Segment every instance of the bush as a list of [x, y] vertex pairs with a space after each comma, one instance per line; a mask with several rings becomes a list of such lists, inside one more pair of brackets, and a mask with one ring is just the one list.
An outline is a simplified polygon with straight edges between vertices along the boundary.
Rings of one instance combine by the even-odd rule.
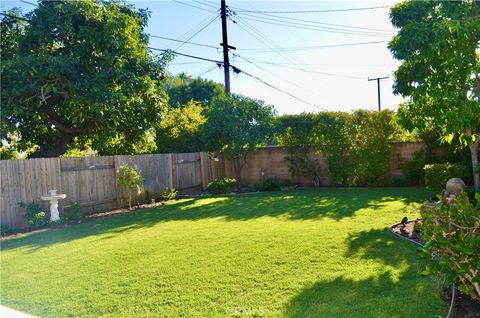
[[80, 206], [77, 202], [70, 201], [70, 204], [68, 208], [63, 211], [61, 218], [62, 223], [68, 223], [81, 221], [84, 217], [84, 215], [81, 211]]
[[168, 188], [168, 187], [163, 190], [165, 191], [162, 191], [162, 198], [169, 200], [173, 200], [176, 199], [177, 195], [178, 195], [178, 191], [174, 188]]
[[8, 234], [9, 229], [8, 225], [4, 224], [1, 224], [0, 227], [0, 234], [3, 238], [4, 237]]
[[292, 153], [288, 156], [284, 158], [285, 161], [289, 163], [289, 174], [293, 177], [303, 177], [311, 179], [314, 186], [318, 187], [320, 186], [321, 168], [317, 160], [311, 159], [306, 155], [300, 155], [296, 153]]
[[236, 179], [222, 178], [224, 179], [219, 180], [215, 180], [211, 182], [207, 185], [207, 189], [209, 193], [214, 194], [227, 194], [232, 192], [236, 183]]
[[[480, 204], [474, 205], [470, 203], [465, 192], [461, 192], [454, 200], [454, 204], [448, 204], [444, 199], [434, 208], [430, 208], [423, 207], [422, 212], [423, 221], [422, 228], [422, 235], [426, 242], [424, 246], [424, 250], [427, 256], [434, 254], [439, 256], [438, 262], [429, 257], [430, 261], [425, 273], [434, 272], [444, 272], [450, 280], [456, 283], [460, 291], [474, 297], [480, 298], [480, 218]], [[480, 194], [476, 194], [477, 200], [480, 200]]]
[[117, 184], [123, 188], [127, 189], [128, 193], [128, 199], [129, 207], [131, 210], [132, 193], [132, 189], [137, 189], [137, 193], [141, 192], [140, 191], [140, 187], [143, 183], [139, 170], [134, 168], [127, 165], [121, 165], [117, 171], [116, 176]]
[[262, 192], [267, 191], [277, 191], [281, 190], [281, 188], [279, 184], [273, 179], [272, 178], [269, 178], [262, 180], [255, 184], [254, 187], [254, 191], [258, 191]]
[[418, 151], [413, 153], [412, 159], [408, 161], [402, 163], [400, 166], [405, 184], [406, 185], [411, 186], [420, 185], [424, 184], [424, 178], [425, 172], [424, 167], [426, 163], [426, 156], [424, 151]]
[[470, 175], [469, 170], [466, 166], [459, 164], [454, 164], [447, 163], [443, 164], [429, 164], [424, 166], [425, 178], [425, 186], [429, 189], [437, 191], [444, 189], [447, 182], [450, 178], [458, 177], [465, 181], [467, 181]]
[[47, 213], [43, 211], [43, 209], [37, 204], [33, 202], [26, 204], [20, 201], [19, 206], [26, 209], [26, 212], [25, 217], [27, 222], [30, 227], [37, 227], [42, 226], [48, 224], [48, 220], [46, 218]]

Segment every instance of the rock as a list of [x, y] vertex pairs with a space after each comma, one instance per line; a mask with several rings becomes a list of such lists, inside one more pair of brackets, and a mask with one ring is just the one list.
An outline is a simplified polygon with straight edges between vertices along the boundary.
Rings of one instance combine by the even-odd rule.
[[463, 180], [459, 178], [452, 178], [448, 180], [446, 186], [446, 190], [450, 195], [452, 194], [457, 195], [463, 191], [466, 187], [466, 186]]

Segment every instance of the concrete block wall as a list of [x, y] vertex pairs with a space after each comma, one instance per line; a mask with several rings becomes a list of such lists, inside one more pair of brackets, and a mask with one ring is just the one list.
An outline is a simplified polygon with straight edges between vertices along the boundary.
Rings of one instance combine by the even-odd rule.
[[[249, 185], [253, 184], [261, 180], [263, 171], [263, 178], [272, 178], [278, 181], [290, 180], [307, 184], [312, 182], [305, 178], [294, 178], [289, 173], [289, 164], [284, 160], [288, 154], [284, 147], [275, 147], [263, 147], [259, 148], [254, 152], [247, 155], [247, 162], [242, 171], [242, 179], [245, 185]], [[385, 174], [386, 178], [391, 177], [401, 177], [402, 173], [400, 167], [401, 163], [412, 159], [414, 153], [425, 147], [424, 143], [420, 142], [402, 142], [400, 143], [393, 143], [388, 165]], [[309, 156], [314, 159], [319, 161], [322, 171], [321, 186], [330, 186], [330, 178], [324, 156], [316, 153], [313, 149], [309, 151]], [[225, 164], [225, 175], [234, 179], [235, 175], [232, 162], [226, 159]]]

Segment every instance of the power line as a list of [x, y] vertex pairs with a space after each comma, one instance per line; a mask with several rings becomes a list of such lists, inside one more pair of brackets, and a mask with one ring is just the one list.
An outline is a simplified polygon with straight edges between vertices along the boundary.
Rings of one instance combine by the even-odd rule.
[[150, 50], [166, 52], [172, 52], [173, 54], [187, 57], [201, 60], [206, 61], [213, 62], [218, 64], [223, 65], [223, 62], [218, 60], [215, 60], [207, 58], [196, 56], [178, 52], [173, 50], [163, 49], [161, 49], [153, 47], [148, 47]]
[[210, 66], [207, 68], [191, 76], [194, 77], [200, 77], [208, 73], [217, 67], [215, 64], [214, 66], [210, 67]]
[[37, 3], [33, 3], [28, 1], [22, 0], [19, 1], [21, 2], [32, 5], [33, 6], [38, 6], [38, 4]]
[[232, 66], [233, 71], [236, 73], [242, 73], [250, 77], [255, 79], [260, 82], [269, 87], [285, 94], [299, 101], [324, 111], [328, 111], [328, 110], [317, 105], [309, 102], [298, 97], [290, 93], [271, 84], [267, 82], [256, 76], [246, 72], [234, 66]]
[[294, 67], [285, 65], [283, 64], [265, 61], [258, 61], [254, 59], [242, 57], [243, 59], [247, 59], [251, 61], [254, 61], [258, 63], [266, 64], [274, 66], [286, 68], [294, 70], [296, 70], [308, 73], [317, 74], [321, 75], [338, 77], [345, 78], [360, 80], [364, 80], [364, 78], [358, 76], [348, 75], [337, 74], [333, 73], [317, 71], [313, 70], [307, 70], [303, 68]]
[[198, 34], [201, 32], [214, 22], [218, 17], [218, 15], [215, 15], [213, 18], [197, 31], [192, 35], [185, 40], [179, 45], [173, 50], [177, 50], [184, 45]]
[[392, 35], [362, 31], [349, 30], [337, 28], [323, 27], [306, 24], [289, 22], [288, 23], [280, 20], [268, 19], [262, 19], [247, 17], [243, 17], [243, 19], [254, 21], [266, 24], [275, 25], [293, 28], [307, 30], [323, 32], [343, 34], [352, 35], [369, 36], [376, 37], [386, 37], [390, 38]]
[[149, 36], [153, 38], [157, 38], [166, 40], [170, 41], [179, 42], [186, 44], [198, 46], [212, 48], [218, 49], [218, 46], [216, 46], [205, 44], [198, 43], [186, 41], [170, 38], [156, 35], [150, 34], [148, 34]]
[[[284, 51], [293, 51], [312, 50], [341, 47], [354, 46], [366, 45], [384, 43], [388, 43], [388, 41], [371, 41], [369, 42], [347, 43], [340, 44], [324, 45], [313, 46], [293, 47], [283, 47], [279, 50]], [[248, 51], [251, 53], [268, 53], [272, 52], [271, 50], [264, 48], [239, 48], [238, 51]]]
[[301, 10], [273, 11], [251, 10], [242, 9], [242, 8], [235, 7], [236, 10], [244, 12], [259, 13], [269, 13], [290, 14], [294, 14], [315, 13], [321, 13], [336, 12], [357, 11], [361, 11], [370, 10], [381, 9], [390, 8], [393, 6], [376, 6], [372, 7], [368, 7], [350, 8], [337, 9], [315, 10]]
[[322, 25], [338, 27], [343, 28], [348, 28], [352, 29], [368, 31], [383, 32], [394, 33], [394, 30], [389, 30], [363, 27], [359, 26], [355, 26], [339, 24], [329, 23], [310, 20], [301, 19], [295, 18], [285, 17], [277, 15], [262, 13], [257, 14], [259, 15], [246, 13], [242, 13], [240, 14], [245, 16], [259, 18], [263, 17], [267, 17], [266, 20], [269, 17], [274, 18], [281, 21], [295, 23], [299, 23], [298, 22], [317, 25]]
[[207, 9], [197, 6], [193, 5], [189, 3], [182, 2], [177, 0], [173, 0], [173, 2], [174, 2], [187, 6], [196, 8], [204, 11], [212, 12], [216, 12], [219, 10], [214, 11]]

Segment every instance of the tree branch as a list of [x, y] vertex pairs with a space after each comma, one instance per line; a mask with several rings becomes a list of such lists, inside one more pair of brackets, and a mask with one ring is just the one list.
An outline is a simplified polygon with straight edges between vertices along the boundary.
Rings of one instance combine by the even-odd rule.
[[83, 128], [72, 128], [67, 126], [64, 122], [62, 118], [57, 114], [55, 112], [52, 108], [51, 104], [52, 100], [49, 100], [50, 103], [48, 103], [45, 105], [39, 108], [39, 111], [47, 115], [47, 116], [46, 120], [55, 126], [60, 132], [68, 134], [74, 134], [83, 133], [87, 131], [87, 129]]

